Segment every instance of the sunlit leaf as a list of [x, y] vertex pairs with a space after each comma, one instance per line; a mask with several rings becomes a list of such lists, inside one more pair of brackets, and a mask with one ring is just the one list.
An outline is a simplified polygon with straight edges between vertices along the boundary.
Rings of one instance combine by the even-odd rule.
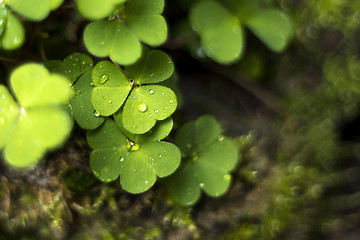
[[20, 47], [23, 43], [25, 39], [25, 32], [24, 28], [22, 24], [12, 13], [8, 11], [7, 16], [6, 26], [4, 31], [3, 32], [1, 40], [1, 47], [7, 50], [12, 50]]
[[176, 97], [173, 91], [166, 87], [158, 85], [145, 85], [134, 88], [124, 106], [122, 120], [125, 129], [133, 133], [137, 134], [141, 134], [146, 132], [150, 130], [155, 124], [157, 120], [162, 120], [168, 118], [176, 109], [177, 102]]
[[82, 16], [88, 19], [92, 20], [96, 20], [105, 18], [111, 15], [115, 10], [116, 5], [123, 3], [126, 0], [104, 0], [100, 1], [96, 0], [76, 0], [75, 2], [79, 12]]
[[15, 10], [16, 12], [29, 19], [39, 21], [45, 19], [48, 15], [52, 9], [53, 5], [51, 4], [53, 4], [51, 0], [9, 0], [9, 4], [11, 8]]
[[90, 53], [98, 57], [104, 57], [108, 56], [114, 61], [120, 64], [125, 65], [134, 63], [141, 55], [141, 46], [139, 41], [135, 35], [124, 25], [124, 23], [116, 19], [111, 21], [105, 20], [96, 21], [91, 23], [85, 28], [84, 35], [84, 42], [86, 47]]

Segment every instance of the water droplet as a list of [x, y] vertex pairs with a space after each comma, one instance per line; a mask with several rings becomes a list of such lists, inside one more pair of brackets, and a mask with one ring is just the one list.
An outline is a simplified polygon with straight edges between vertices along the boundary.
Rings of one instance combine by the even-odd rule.
[[145, 181], [145, 184], [148, 184], [148, 181]]
[[112, 100], [108, 100], [108, 103], [111, 104], [112, 102]]
[[167, 62], [170, 64], [173, 62], [170, 60]]
[[94, 84], [91, 80], [90, 85], [93, 86], [94, 86]]
[[120, 160], [120, 162], [123, 162], [124, 161], [124, 157], [121, 157]]
[[171, 104], [174, 102], [171, 98], [169, 101], [170, 105]]
[[97, 111], [95, 109], [94, 113], [95, 117], [99, 117], [101, 114]]
[[154, 109], [154, 112], [156, 113], [160, 112], [156, 109]]
[[100, 84], [101, 84], [105, 83], [108, 79], [108, 76], [106, 75], [102, 75], [100, 78]]
[[162, 92], [161, 94], [164, 95], [166, 93]]
[[114, 179], [111, 178], [109, 178], [104, 181], [106, 182], [110, 182]]
[[155, 75], [152, 73], [149, 74], [151, 78], [152, 77]]
[[97, 177], [99, 177], [100, 174], [95, 170], [93, 170], [93, 174]]
[[157, 156], [160, 158], [163, 156], [160, 154]]
[[102, 45], [104, 45], [106, 43], [102, 41], [101, 44]]
[[80, 107], [83, 108], [85, 106], [81, 105]]
[[3, 100], [5, 99], [5, 95], [3, 94], [1, 97], [2, 101]]
[[134, 99], [137, 97], [133, 96], [131, 97]]
[[103, 65], [100, 65], [99, 67], [100, 69], [103, 68]]
[[82, 64], [85, 65], [87, 63], [84, 61], [82, 61]]
[[203, 183], [201, 183], [198, 185], [202, 188], [204, 188], [205, 184]]
[[106, 158], [104, 155], [102, 159], [105, 160]]
[[135, 173], [138, 171], [135, 169], [132, 171]]
[[150, 117], [152, 117], [152, 114], [147, 115]]
[[219, 136], [218, 140], [221, 141], [225, 140], [224, 139], [224, 136]]
[[231, 180], [231, 175], [230, 174], [226, 174], [223, 176], [224, 180], [229, 181]]
[[150, 89], [149, 92], [151, 94], [155, 93], [154, 92], [154, 90]]
[[139, 103], [137, 107], [140, 112], [145, 112], [147, 109], [147, 105], [144, 103]]

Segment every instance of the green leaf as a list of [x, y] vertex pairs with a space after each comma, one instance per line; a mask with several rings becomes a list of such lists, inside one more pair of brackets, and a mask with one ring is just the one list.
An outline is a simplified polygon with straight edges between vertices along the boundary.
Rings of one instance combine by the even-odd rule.
[[123, 104], [131, 89], [131, 84], [126, 76], [122, 73], [120, 69], [116, 67], [113, 63], [106, 61], [99, 62], [94, 68], [92, 75], [92, 82], [96, 87], [92, 90], [91, 101], [94, 108], [97, 112], [104, 116], [108, 116], [114, 114]]
[[165, 42], [167, 35], [167, 27], [165, 19], [160, 15], [146, 15], [144, 16], [128, 16], [126, 20], [130, 28], [134, 33], [140, 41], [152, 46], [157, 46]]
[[11, 8], [15, 10], [18, 13], [27, 18], [32, 20], [39, 21], [45, 19], [49, 14], [52, 8], [52, 4], [51, 0], [9, 0], [9, 4]]
[[25, 37], [25, 31], [23, 26], [21, 22], [10, 12], [8, 12], [7, 15], [6, 27], [1, 37], [1, 47], [7, 50], [12, 50], [18, 48], [23, 44]]
[[114, 119], [117, 125], [121, 130], [124, 135], [130, 140], [135, 143], [141, 144], [142, 143], [148, 141], [154, 141], [161, 140], [168, 136], [171, 131], [173, 127], [173, 121], [171, 117], [161, 121], [157, 121], [154, 127], [147, 132], [143, 134], [134, 134], [128, 131], [123, 127], [122, 120], [122, 111], [118, 111], [115, 115], [114, 113]]
[[7, 10], [5, 6], [4, 5], [0, 5], [0, 37], [4, 31], [5, 27], [6, 27], [7, 17]]
[[29, 63], [21, 66], [14, 71], [11, 76], [11, 80], [10, 80], [13, 91], [22, 107], [26, 108], [31, 106], [32, 107], [55, 105], [67, 103], [73, 94], [73, 91], [68, 80], [60, 75], [54, 74], [50, 74], [47, 69], [38, 64], [33, 63]]
[[51, 10], [55, 10], [61, 6], [61, 4], [65, 1], [63, 0], [51, 0]]
[[134, 34], [120, 21], [115, 19], [111, 21], [103, 20], [93, 22], [86, 26], [84, 33], [84, 42], [86, 47], [90, 53], [98, 57], [104, 57], [108, 56], [114, 61], [122, 65], [132, 64], [140, 57], [141, 53], [141, 47], [140, 43]]
[[150, 130], [155, 124], [157, 120], [162, 120], [168, 118], [176, 109], [177, 102], [176, 97], [173, 91], [166, 87], [158, 85], [146, 85], [134, 88], [131, 93], [124, 106], [122, 120], [124, 128], [129, 131], [136, 134], [142, 134]]
[[87, 137], [88, 142], [91, 148], [95, 149], [90, 156], [90, 166], [93, 171], [94, 175], [103, 181], [107, 182], [115, 180], [119, 175], [122, 164], [120, 160], [127, 156], [128, 152], [127, 144], [128, 142], [126, 138], [117, 127], [115, 123], [110, 119], [108, 118], [101, 127], [95, 130], [88, 132]]
[[167, 34], [167, 27], [165, 19], [160, 15], [162, 13], [164, 6], [164, 0], [143, 1], [141, 0], [130, 0], [125, 3], [125, 8], [126, 22], [130, 28], [141, 41], [152, 46], [157, 46], [161, 44], [166, 40]]
[[46, 108], [32, 108], [28, 110], [23, 110], [19, 119], [16, 124], [15, 129], [9, 138], [9, 140], [4, 149], [5, 158], [8, 163], [16, 167], [27, 167], [36, 163], [41, 158], [45, 151], [56, 147], [62, 143], [68, 136], [72, 128], [72, 120], [68, 114], [62, 110], [51, 107]]
[[94, 129], [98, 127], [103, 123], [105, 118], [100, 116], [95, 116], [95, 110], [92, 105], [91, 100], [91, 93], [94, 87], [91, 83], [92, 83], [92, 71], [88, 71], [81, 76], [73, 85], [73, 87], [76, 91], [76, 95], [74, 95], [70, 102], [72, 109], [73, 115], [75, 120], [80, 127], [87, 130]]
[[138, 0], [127, 0], [125, 4], [125, 7], [127, 15], [131, 15], [134, 16], [138, 15], [155, 14], [160, 14], [163, 12], [164, 6], [164, 0], [154, 0], [150, 1]]
[[284, 13], [274, 9], [260, 9], [252, 15], [252, 17], [248, 18], [245, 24], [272, 50], [275, 52], [282, 52], [286, 47], [288, 43], [294, 32], [293, 25], [290, 18]]
[[180, 163], [180, 150], [174, 145], [170, 143], [157, 141], [145, 142], [139, 146], [129, 142], [112, 119], [107, 118], [104, 123], [100, 128], [88, 132], [87, 138], [89, 144], [94, 150], [91, 154], [90, 164], [95, 176], [104, 181], [110, 181], [116, 179], [120, 174], [120, 182], [125, 191], [132, 193], [139, 193], [147, 190], [156, 182], [156, 176], [163, 177], [173, 173]]
[[63, 62], [64, 62], [65, 76], [74, 83], [82, 74], [92, 69], [93, 65], [93, 61], [88, 55], [76, 52], [66, 57]]
[[223, 136], [219, 136], [220, 130], [220, 126], [213, 117], [205, 115], [196, 121], [187, 123], [180, 128], [175, 138], [175, 142], [181, 149], [187, 160], [180, 169], [171, 176], [166, 179], [166, 185], [173, 199], [183, 205], [189, 206], [195, 203], [200, 196], [200, 187], [207, 194], [213, 197], [218, 197], [225, 193], [229, 187], [231, 179], [229, 172], [235, 168], [238, 160], [238, 151], [237, 147], [233, 141]]
[[219, 124], [215, 118], [209, 115], [205, 115], [201, 117], [196, 121], [192, 121], [185, 124], [179, 129], [176, 135], [175, 140], [176, 145], [181, 149], [181, 151], [188, 155], [193, 152], [199, 152], [211, 145], [220, 133], [221, 129]]
[[15, 121], [19, 113], [19, 109], [16, 103], [11, 95], [7, 89], [4, 85], [0, 85], [0, 149], [2, 149], [8, 141], [10, 135], [13, 130], [13, 127], [15, 123]]
[[214, 1], [203, 1], [195, 4], [191, 10], [190, 15], [190, 21], [194, 30], [200, 35], [202, 45], [206, 53], [217, 62], [224, 64], [228, 64], [240, 58], [243, 48], [244, 43], [243, 36], [243, 32], [238, 19], [234, 16], [220, 4]]
[[129, 76], [133, 79], [136, 84], [144, 84], [155, 83], [163, 81], [169, 78], [172, 74], [174, 70], [174, 66], [173, 62], [169, 56], [165, 53], [161, 51], [157, 50], [153, 50], [151, 51], [146, 51], [139, 60], [134, 64], [126, 67], [125, 70]]
[[163, 177], [167, 176], [174, 172], [179, 165], [181, 156], [179, 149], [173, 144], [165, 142], [151, 141], [153, 142], [147, 142], [141, 145], [139, 150], [130, 152], [129, 156], [124, 161], [123, 167], [121, 171], [121, 176], [120, 181], [123, 189], [131, 193], [140, 193], [145, 191], [153, 185], [156, 180], [156, 176]]
[[100, 1], [96, 0], [76, 0], [76, 5], [80, 14], [84, 17], [91, 20], [96, 20], [105, 18], [111, 15], [115, 10], [117, 5], [118, 5], [125, 2], [125, 0], [104, 0]]

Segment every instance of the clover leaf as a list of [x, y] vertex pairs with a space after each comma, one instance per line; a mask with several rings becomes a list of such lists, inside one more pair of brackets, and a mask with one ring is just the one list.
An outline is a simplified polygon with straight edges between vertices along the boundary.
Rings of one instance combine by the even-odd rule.
[[91, 20], [103, 19], [111, 15], [115, 10], [117, 6], [125, 2], [125, 0], [104, 0], [100, 1], [96, 0], [76, 0], [76, 5], [80, 14], [84, 17]]
[[267, 45], [272, 50], [276, 52], [283, 52], [294, 32], [292, 21], [289, 16], [284, 13], [272, 8], [265, 9], [260, 6], [259, 1], [247, 0], [242, 1], [240, 5], [238, 1], [230, 0], [224, 2], [227, 8], [215, 0], [203, 1], [195, 3], [191, 9], [190, 16], [190, 22], [193, 28], [200, 36], [202, 46], [209, 57], [222, 64], [229, 64], [239, 59], [242, 55], [244, 49], [243, 28], [242, 24], [247, 27]]
[[240, 57], [244, 47], [243, 32], [238, 19], [235, 17], [219, 3], [215, 1], [203, 1], [195, 4], [191, 10], [190, 15], [190, 21], [194, 30], [201, 36], [201, 43], [207, 55], [222, 64], [229, 64]]
[[174, 200], [182, 205], [189, 206], [195, 204], [200, 197], [202, 188], [207, 195], [214, 197], [220, 196], [226, 192], [230, 184], [231, 178], [230, 171], [234, 169], [238, 159], [238, 151], [236, 146], [233, 141], [226, 137], [220, 135], [220, 127], [215, 118], [207, 115], [201, 117], [196, 121], [189, 122], [180, 128], [175, 138], [175, 143], [181, 149], [183, 156], [186, 160], [178, 170], [174, 174], [167, 178], [165, 183], [171, 196]]
[[45, 19], [49, 14], [52, 10], [54, 10], [60, 6], [63, 1], [64, 0], [8, 0], [8, 3], [11, 8], [18, 13], [23, 16], [27, 18], [32, 20], [39, 21]]
[[34, 164], [39, 161], [46, 151], [58, 147], [69, 134], [72, 128], [72, 120], [67, 111], [61, 108], [61, 104], [67, 104], [73, 94], [73, 91], [68, 80], [60, 75], [50, 74], [47, 69], [38, 64], [30, 63], [21, 66], [14, 71], [11, 76], [10, 81], [11, 88], [20, 106], [18, 106], [8, 91], [4, 86], [0, 85], [0, 144], [0, 148], [4, 150], [4, 157], [6, 162], [15, 167], [23, 168]]
[[[141, 55], [141, 41], [152, 46], [156, 46], [161, 44], [166, 40], [167, 32], [167, 26], [165, 20], [160, 14], [162, 13], [164, 6], [164, 0], [142, 1], [144, 0], [129, 0], [125, 2], [124, 7], [117, 8], [116, 17], [113, 17], [107, 20], [100, 20], [93, 22], [86, 26], [84, 33], [84, 42], [86, 47], [90, 53], [98, 57], [104, 57], [109, 56], [113, 61], [123, 65], [128, 65], [134, 63]], [[113, 0], [110, 5], [115, 3]]]
[[7, 10], [5, 6], [1, 5], [0, 4], [0, 9], [1, 33], [0, 44], [1, 48], [8, 50], [12, 50], [18, 48], [23, 44], [25, 37], [25, 32], [24, 28], [22, 24], [11, 12]]
[[176, 95], [171, 89], [164, 86], [154, 84], [165, 80], [170, 77], [174, 70], [173, 62], [168, 55], [161, 51], [156, 50], [150, 51], [146, 51], [140, 60], [133, 65], [126, 67], [125, 71], [131, 78], [131, 80], [115, 65], [107, 61], [100, 62], [94, 67], [92, 76], [95, 87], [92, 91], [91, 100], [95, 110], [102, 116], [110, 116], [120, 109], [124, 105], [122, 112], [122, 122], [125, 129], [135, 134], [142, 134], [150, 130], [155, 124], [157, 120], [163, 120], [169, 117], [176, 110], [177, 102]]
[[87, 139], [90, 146], [93, 150], [90, 156], [90, 166], [95, 176], [101, 180], [108, 182], [113, 181], [120, 176], [120, 182], [123, 189], [131, 193], [140, 193], [145, 191], [151, 187], [155, 182], [157, 177], [164, 177], [169, 175], [174, 172], [179, 165], [181, 156], [180, 151], [176, 146], [170, 143], [161, 141], [153, 136], [154, 141], [148, 141], [141, 143], [133, 142], [127, 139], [112, 119], [107, 118], [102, 126], [94, 130], [88, 132]]

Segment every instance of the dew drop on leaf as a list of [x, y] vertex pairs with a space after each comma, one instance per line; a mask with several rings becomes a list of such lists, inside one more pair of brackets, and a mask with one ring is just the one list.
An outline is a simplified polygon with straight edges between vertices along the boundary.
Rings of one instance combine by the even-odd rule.
[[145, 184], [149, 183], [147, 182], [149, 181], [145, 181]]
[[108, 103], [111, 104], [112, 102], [112, 100], [108, 100]]
[[100, 113], [99, 112], [95, 110], [94, 113], [95, 117], [99, 117], [100, 115]]
[[171, 98], [169, 101], [170, 105], [171, 104], [174, 102]]
[[154, 92], [154, 90], [150, 89], [149, 92], [151, 94], [155, 93]]
[[121, 157], [120, 160], [120, 162], [123, 162], [124, 161], [124, 157]]
[[99, 175], [100, 175], [97, 171], [93, 170], [93, 174], [97, 177], [99, 177]]
[[156, 113], [160, 112], [156, 109], [154, 109], [154, 112]]
[[114, 179], [111, 178], [109, 178], [104, 181], [106, 182], [110, 182]]
[[229, 181], [231, 180], [231, 175], [230, 174], [226, 174], [223, 176], [224, 180]]
[[103, 84], [108, 80], [108, 76], [106, 75], [102, 75], [100, 79], [100, 84]]
[[150, 77], [153, 77], [155, 75], [152, 73], [150, 73]]
[[137, 109], [141, 112], [145, 112], [147, 109], [147, 105], [144, 103], [139, 103], [137, 107]]
[[160, 158], [163, 156], [160, 154], [157, 156]]
[[200, 183], [199, 187], [200, 186], [202, 188], [206, 185], [204, 183]]

